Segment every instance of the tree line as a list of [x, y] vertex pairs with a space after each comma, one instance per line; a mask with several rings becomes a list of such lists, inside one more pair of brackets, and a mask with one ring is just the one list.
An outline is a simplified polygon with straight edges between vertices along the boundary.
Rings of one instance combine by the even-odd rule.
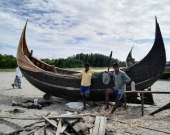
[[[93, 53], [89, 54], [85, 54], [82, 53], [78, 54], [77, 54], [69, 57], [65, 59], [55, 59], [49, 60], [51, 59], [41, 59], [42, 61], [51, 65], [55, 65], [56, 67], [63, 68], [71, 68], [84, 67], [85, 62], [86, 63], [89, 63], [91, 67], [107, 67], [109, 59], [109, 56], [107, 56], [100, 54], [91, 54]], [[124, 61], [121, 61], [117, 59], [113, 58], [112, 59], [110, 65], [113, 65], [113, 63], [117, 62], [119, 63], [121, 67], [125, 67], [126, 65]]]
[[[63, 68], [75, 68], [84, 67], [85, 62], [86, 63], [88, 63], [93, 67], [107, 67], [109, 58], [109, 56], [107, 56], [100, 54], [85, 54], [81, 53], [69, 57], [65, 59], [61, 58], [57, 59], [51, 59], [51, 60], [47, 58], [45, 59], [40, 59], [44, 62], [51, 65], [55, 65], [56, 67]], [[15, 57], [11, 55], [4, 55], [0, 54], [0, 67], [1, 69], [14, 68], [17, 66], [17, 62]], [[125, 67], [126, 65], [124, 61], [121, 61], [117, 59], [113, 58], [112, 59], [110, 65], [111, 65], [116, 62], [117, 62], [121, 65], [119, 66]]]
[[17, 67], [17, 63], [16, 59], [13, 55], [9, 55], [3, 54], [5, 55], [0, 54], [0, 68], [3, 69], [7, 69], [12, 68], [10, 69], [15, 68]]

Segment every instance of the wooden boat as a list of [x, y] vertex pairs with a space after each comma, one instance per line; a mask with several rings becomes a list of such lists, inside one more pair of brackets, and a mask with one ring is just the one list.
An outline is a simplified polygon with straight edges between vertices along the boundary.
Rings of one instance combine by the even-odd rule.
[[[138, 62], [136, 61], [135, 60], [132, 56], [132, 51], [133, 47], [132, 47], [126, 59], [126, 66], [129, 67], [135, 64], [136, 63]], [[166, 62], [165, 69], [161, 77], [159, 78], [162, 79], [166, 79], [170, 78], [170, 62]]]
[[[27, 80], [34, 86], [40, 90], [46, 93], [46, 98], [48, 94], [49, 95], [74, 100], [80, 99], [80, 89], [79, 91], [80, 86], [81, 78], [71, 75], [77, 71], [72, 71], [66, 70], [49, 65], [39, 60], [32, 55], [33, 51], [30, 52], [28, 49], [25, 36], [26, 31], [27, 21], [21, 35], [18, 47], [17, 54], [17, 63], [20, 68], [22, 73]], [[153, 46], [148, 55], [140, 61], [132, 66], [128, 68], [124, 69], [124, 70], [128, 75], [136, 84], [136, 89], [140, 90], [144, 90], [146, 88], [150, 87], [162, 74], [164, 70], [165, 66], [165, 59], [166, 61], [164, 45], [159, 25], [156, 19], [156, 24], [155, 41]], [[107, 85], [103, 84], [101, 77], [92, 77], [91, 91], [90, 96], [92, 100], [97, 101], [105, 101], [105, 93], [108, 88], [113, 87], [113, 80]], [[137, 102], [137, 95], [132, 94], [132, 95], [127, 96], [127, 102]], [[146, 95], [146, 102], [152, 104], [153, 100]], [[130, 82], [127, 86], [127, 90], [130, 90]], [[114, 94], [111, 99], [115, 99]]]

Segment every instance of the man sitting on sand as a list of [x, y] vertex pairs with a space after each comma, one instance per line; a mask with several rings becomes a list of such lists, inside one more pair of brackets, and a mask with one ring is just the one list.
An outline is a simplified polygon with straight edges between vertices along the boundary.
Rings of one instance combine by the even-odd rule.
[[81, 73], [73, 74], [73, 75], [77, 76], [81, 76], [82, 78], [81, 80], [80, 93], [82, 96], [83, 103], [84, 107], [82, 110], [86, 110], [87, 109], [86, 106], [86, 98], [89, 98], [90, 91], [91, 79], [93, 74], [95, 74], [103, 72], [104, 71], [95, 71], [89, 68], [90, 66], [87, 62], [85, 65], [85, 69], [80, 72]]
[[20, 67], [16, 67], [15, 72], [16, 70], [16, 76], [14, 82], [14, 84], [12, 84], [12, 87], [15, 88], [14, 86], [19, 87], [17, 88], [21, 89], [21, 72], [19, 68]]
[[126, 90], [126, 83], [130, 82], [131, 80], [127, 75], [126, 73], [120, 70], [119, 69], [119, 65], [118, 63], [114, 63], [113, 66], [114, 71], [113, 72], [109, 72], [110, 75], [113, 75], [113, 80], [115, 85], [113, 86], [116, 86], [111, 88], [107, 91], [106, 91], [105, 95], [106, 101], [106, 106], [105, 110], [109, 109], [109, 95], [113, 93], [116, 95], [116, 102], [111, 112], [112, 113], [116, 110], [120, 103], [120, 101], [122, 97]]

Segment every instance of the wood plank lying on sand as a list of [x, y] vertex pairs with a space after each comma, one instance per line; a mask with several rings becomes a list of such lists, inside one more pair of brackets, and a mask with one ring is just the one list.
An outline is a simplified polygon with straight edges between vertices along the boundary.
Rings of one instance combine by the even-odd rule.
[[149, 114], [149, 115], [153, 115], [164, 110], [169, 109], [170, 109], [170, 103], [167, 104], [155, 111]]
[[64, 131], [64, 134], [67, 135], [72, 135], [66, 131]]
[[81, 119], [64, 119], [69, 125], [72, 125]]
[[61, 118], [58, 124], [58, 127], [56, 133], [56, 135], [60, 135], [60, 132], [62, 127], [61, 122]]
[[[63, 115], [61, 116], [60, 116], [46, 117], [49, 119], [63, 118], [73, 119], [71, 118], [80, 118], [78, 119], [84, 118], [81, 116], [86, 116], [84, 115]], [[4, 118], [13, 119], [28, 120], [40, 120], [44, 118], [38, 117], [32, 117], [28, 118], [27, 116], [27, 118], [23, 117], [14, 117], [4, 116], [0, 116], [0, 118]], [[90, 114], [88, 114], [85, 115], [89, 115]]]
[[81, 132], [81, 128], [76, 124], [71, 128], [73, 128], [75, 132], [79, 135], [84, 134], [82, 133]]
[[100, 116], [96, 116], [94, 127], [92, 133], [92, 135], [98, 135], [98, 131], [100, 124], [100, 119], [101, 117]]
[[95, 124], [91, 135], [105, 135], [106, 123], [106, 119], [108, 118], [104, 117], [96, 116]]
[[87, 124], [82, 122], [78, 122], [77, 124], [81, 129], [84, 133], [85, 132], [88, 130]]
[[78, 122], [73, 125], [75, 126], [72, 126], [72, 127], [77, 134], [82, 135], [82, 134], [86, 134], [86, 133], [88, 129], [87, 124], [82, 122]]
[[40, 116], [52, 125], [57, 128], [57, 126], [55, 122], [51, 120], [44, 116]]
[[66, 123], [62, 126], [60, 134], [61, 133], [63, 133], [66, 129], [68, 125], [67, 123]]
[[88, 131], [90, 131], [90, 135], [92, 135], [93, 129], [92, 128]]
[[101, 117], [99, 130], [98, 135], [105, 135], [106, 121], [106, 117]]

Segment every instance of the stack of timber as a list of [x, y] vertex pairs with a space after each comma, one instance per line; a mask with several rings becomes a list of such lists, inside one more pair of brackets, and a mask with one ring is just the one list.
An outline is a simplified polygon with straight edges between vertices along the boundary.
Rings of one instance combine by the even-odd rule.
[[[12, 134], [16, 134], [20, 133], [20, 135], [103, 135], [107, 134], [106, 123], [107, 118], [102, 116], [97, 116], [91, 117], [93, 116], [79, 115], [69, 115], [65, 114], [65, 115], [56, 116], [52, 117], [44, 116], [40, 116], [36, 118], [38, 121], [35, 122], [22, 128], [22, 130], [18, 130], [14, 133], [13, 131]], [[18, 119], [22, 119], [22, 118], [9, 117], [5, 117], [3, 118]], [[28, 118], [23, 118], [24, 121], [25, 120], [31, 120]]]

